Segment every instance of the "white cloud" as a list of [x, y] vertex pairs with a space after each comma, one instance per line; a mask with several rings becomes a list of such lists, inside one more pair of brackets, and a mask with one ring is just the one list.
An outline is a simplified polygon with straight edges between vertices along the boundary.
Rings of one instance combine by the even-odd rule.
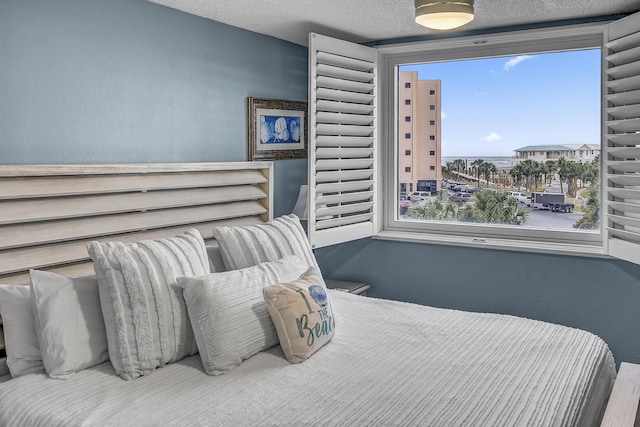
[[481, 139], [488, 142], [501, 140], [503, 139], [502, 136], [495, 132], [491, 132], [490, 134]]
[[521, 55], [507, 61], [504, 65], [504, 70], [507, 71], [523, 61], [534, 58], [534, 56], [530, 55]]
[[447, 114], [443, 111], [441, 111], [441, 119], [445, 119], [447, 116]]

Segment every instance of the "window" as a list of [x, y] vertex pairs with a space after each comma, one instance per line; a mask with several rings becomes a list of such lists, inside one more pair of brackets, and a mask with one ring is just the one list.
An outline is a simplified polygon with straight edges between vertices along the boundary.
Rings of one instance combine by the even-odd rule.
[[404, 119], [405, 122], [411, 122], [411, 116], [405, 116]]
[[[313, 34], [309, 46], [310, 68], [310, 148], [309, 235], [312, 246], [323, 246], [374, 235], [385, 238], [544, 252], [553, 252], [577, 255], [608, 254], [640, 264], [640, 221], [635, 213], [640, 208], [640, 198], [634, 190], [640, 185], [639, 102], [638, 68], [629, 65], [640, 61], [638, 37], [640, 13], [622, 19], [623, 23], [577, 25], [436, 40], [401, 46], [387, 45], [374, 48], [341, 42]], [[394, 86], [399, 70], [410, 64], [503, 60], [502, 71], [513, 77], [525, 66], [557, 53], [583, 53], [603, 49], [605, 72], [590, 81], [593, 87], [604, 88], [604, 105], [594, 105], [598, 115], [594, 121], [581, 116], [580, 123], [599, 123], [605, 135], [596, 142], [602, 149], [594, 150], [598, 169], [607, 171], [606, 177], [593, 177], [601, 189], [594, 199], [602, 204], [600, 219], [603, 224], [602, 231], [559, 230], [511, 225], [405, 220], [399, 217], [397, 205], [398, 137], [398, 88]], [[315, 93], [320, 90], [324, 71], [320, 64], [343, 67], [345, 95], [337, 104], [346, 103], [338, 115], [322, 108], [342, 108], [335, 103], [323, 101], [321, 106]], [[430, 104], [438, 116], [429, 118], [438, 122], [437, 143], [448, 144], [443, 128], [453, 117], [446, 106], [447, 94], [443, 86]], [[472, 178], [481, 186], [505, 174], [486, 178], [481, 163], [472, 164], [476, 159], [466, 158], [453, 169]], [[575, 146], [552, 150], [523, 149], [512, 155], [516, 163], [541, 159], [553, 151], [571, 152], [579, 149]], [[467, 96], [472, 116], [491, 109], [481, 98], [487, 94], [479, 90], [478, 80], [473, 78], [472, 96]], [[506, 136], [491, 128], [470, 143], [480, 147], [499, 144]], [[570, 121], [571, 107], [562, 106], [554, 115], [565, 116], [565, 123], [555, 130], [578, 130], [582, 125]], [[537, 92], [550, 98], [549, 113], [563, 97], [564, 92], [550, 91], [546, 87]], [[557, 69], [545, 68], [550, 82], [555, 83], [562, 75]], [[436, 192], [442, 192], [442, 179], [419, 178], [436, 182]], [[536, 134], [557, 136], [561, 134], [538, 128]], [[572, 73], [582, 70], [574, 64], [568, 64]], [[532, 117], [528, 121], [539, 124], [546, 120]], [[464, 128], [481, 129], [469, 121]], [[441, 165], [431, 165], [436, 173], [441, 172]], [[361, 110], [355, 118], [349, 111]], [[319, 191], [321, 185], [332, 192]], [[575, 144], [569, 140], [555, 143]], [[579, 139], [580, 145], [591, 142]], [[447, 151], [441, 150], [444, 161]]]
[[405, 167], [404, 171], [408, 173], [409, 172], [411, 172], [411, 167]]
[[[428, 105], [430, 110], [446, 111], [446, 119], [436, 118], [438, 134], [428, 134], [428, 141], [437, 141], [437, 150], [442, 153], [443, 170], [430, 163], [427, 170], [440, 185], [436, 190], [450, 199], [457, 191], [474, 192], [474, 203], [456, 205], [452, 215], [445, 220], [437, 213], [409, 210], [402, 216], [394, 206], [392, 218], [386, 218], [396, 227], [464, 236], [470, 234], [504, 238], [554, 239], [558, 237], [549, 233], [565, 233], [566, 241], [587, 243], [601, 241], [598, 219], [582, 220], [586, 215], [581, 207], [575, 212], [579, 188], [597, 187], [599, 168], [597, 161], [576, 166], [580, 157], [570, 142], [576, 137], [589, 143], [597, 143], [600, 139], [600, 45], [588, 37], [583, 47], [572, 45], [570, 50], [560, 47], [550, 50], [526, 50], [533, 53], [521, 54], [522, 45], [512, 52], [498, 55], [465, 49], [448, 49], [444, 52], [429, 52], [422, 61], [413, 57], [405, 64], [399, 60], [392, 71], [404, 76], [409, 73], [423, 85], [438, 84], [439, 100]], [[568, 159], [559, 160], [561, 166], [546, 163], [545, 150], [533, 151], [533, 145], [544, 145], [539, 142], [541, 135], [554, 135], [559, 145], [566, 145]], [[515, 165], [515, 151], [529, 145], [530, 160]], [[529, 207], [509, 195], [512, 189], [532, 197]], [[566, 178], [578, 167], [591, 170], [580, 177]], [[549, 105], [549, 98], [540, 95], [541, 89], [554, 94], [553, 106]], [[558, 216], [556, 210], [567, 210], [567, 215]], [[487, 128], [492, 129], [481, 136], [478, 132]], [[551, 108], [558, 120], [548, 116]], [[475, 75], [472, 85], [468, 80], [469, 75]], [[511, 142], [504, 134], [516, 136]], [[429, 156], [435, 156], [436, 150], [429, 150]], [[592, 127], [577, 123], [596, 123]], [[549, 74], [554, 75], [554, 81], [549, 81]], [[491, 209], [499, 203], [501, 209]], [[549, 192], [561, 193], [550, 197]]]
[[431, 194], [435, 194], [437, 190], [437, 185], [435, 180], [418, 180], [416, 185], [417, 191], [422, 192], [430, 192]]
[[410, 156], [411, 154], [411, 150], [405, 150], [405, 154], [406, 156]]
[[411, 99], [405, 99], [405, 105], [411, 105]]
[[435, 126], [436, 122], [435, 124], [435, 120], [430, 120], [429, 123], [430, 126]]
[[404, 134], [405, 139], [411, 139], [411, 133], [405, 133], [405, 136]]
[[[387, 57], [387, 76], [382, 79], [389, 84], [401, 73], [417, 73], [416, 79], [423, 84], [439, 84], [437, 100], [428, 101], [429, 109], [447, 112], [438, 117], [428, 119], [438, 130], [425, 138], [437, 144], [436, 149], [427, 151], [430, 157], [438, 150], [442, 156], [442, 166], [429, 164], [426, 168], [438, 182], [437, 190], [451, 198], [454, 193], [454, 184], [473, 194], [474, 204], [458, 204], [456, 216], [445, 220], [438, 216], [430, 217], [425, 211], [401, 215], [396, 206], [384, 206], [384, 229], [441, 236], [443, 240], [454, 238], [498, 239], [508, 242], [553, 241], [590, 247], [599, 245], [602, 240], [597, 214], [591, 216], [591, 223], [581, 219], [586, 216], [584, 208], [575, 209], [578, 192], [584, 199], [591, 184], [597, 188], [600, 167], [598, 160], [582, 166], [591, 168], [590, 175], [584, 175], [579, 186], [574, 178], [566, 179], [559, 171], [543, 170], [547, 150], [534, 151], [534, 145], [544, 145], [539, 135], [554, 135], [554, 144], [567, 145], [567, 169], [580, 162], [576, 147], [571, 145], [575, 138], [590, 144], [600, 142], [601, 88], [601, 36], [585, 34], [579, 42], [557, 37], [551, 50], [548, 40], [540, 44], [533, 36], [526, 47], [523, 42], [471, 49], [462, 45], [456, 49], [448, 41], [446, 49], [438, 50], [431, 42], [428, 51]], [[499, 203], [509, 207], [488, 220], [481, 209]], [[527, 146], [530, 156], [521, 167], [516, 164], [516, 150]], [[530, 207], [507, 194], [513, 190], [524, 193], [531, 198]], [[547, 195], [534, 197], [534, 193], [545, 193], [551, 191], [568, 193], [554, 201], [546, 201]], [[387, 109], [387, 135], [392, 138], [394, 107]], [[553, 93], [553, 107], [540, 88], [545, 88], [545, 94]], [[574, 210], [562, 216], [551, 209]], [[468, 78], [457, 80], [456, 75], [464, 76], [475, 75], [472, 83]], [[550, 113], [561, 119], [552, 125]], [[395, 200], [395, 196], [387, 193], [383, 200]], [[392, 169], [384, 172], [393, 183]], [[527, 115], [517, 118], [517, 111], [526, 111]], [[385, 154], [393, 159], [395, 148]], [[383, 86], [381, 93], [390, 101]], [[578, 123], [595, 123], [591, 127]], [[554, 75], [555, 81], [549, 81], [549, 75]], [[597, 194], [593, 203], [600, 203]], [[534, 128], [525, 130], [530, 123]], [[413, 137], [420, 141], [420, 134]], [[526, 169], [536, 166], [538, 170]]]
[[435, 90], [431, 89], [429, 92], [430, 95], [435, 95]]
[[406, 82], [404, 87], [407, 88], [411, 88], [411, 84], [410, 82]]

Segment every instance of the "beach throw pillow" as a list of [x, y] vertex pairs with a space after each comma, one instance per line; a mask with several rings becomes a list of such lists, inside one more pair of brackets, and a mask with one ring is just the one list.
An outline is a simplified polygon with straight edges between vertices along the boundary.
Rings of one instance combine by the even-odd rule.
[[249, 267], [264, 262], [275, 261], [289, 255], [298, 255], [307, 267], [318, 267], [316, 260], [304, 231], [297, 216], [293, 215], [288, 215], [277, 218], [270, 222], [256, 225], [244, 226], [226, 226], [218, 227], [213, 230], [214, 236], [220, 246], [224, 263], [228, 270], [232, 270]]
[[306, 273], [296, 280], [286, 283], [281, 283], [265, 288], [264, 295], [268, 310], [276, 329], [283, 352], [288, 361], [292, 363], [300, 363], [307, 359], [331, 340], [335, 332], [335, 319], [333, 311], [323, 278], [318, 269], [310, 268]]
[[32, 307], [30, 286], [17, 285], [0, 285], [0, 315], [2, 315], [8, 368], [13, 379], [26, 374], [44, 372], [44, 368], [41, 354], [38, 344]]
[[35, 328], [45, 370], [51, 378], [68, 379], [78, 371], [99, 364], [108, 360], [108, 350], [106, 332], [100, 304], [98, 282], [95, 276], [88, 276], [76, 278], [70, 278], [54, 273], [35, 270], [30, 270], [31, 292], [35, 321]]
[[210, 375], [220, 375], [237, 367], [242, 361], [263, 350], [277, 345], [278, 338], [262, 295], [264, 288], [275, 283], [290, 281], [299, 277], [307, 268], [297, 256], [288, 256], [278, 261], [265, 263], [243, 269], [211, 274], [203, 277], [179, 278], [177, 283], [182, 287], [205, 372]]
[[155, 369], [196, 353], [197, 349], [181, 288], [177, 284], [177, 277], [200, 276], [211, 273], [204, 240], [198, 230], [194, 228], [178, 236], [156, 240], [146, 240], [134, 243], [103, 242], [91, 242], [88, 248], [98, 280], [101, 305], [107, 334], [109, 357], [117, 374], [128, 381], [150, 373]]

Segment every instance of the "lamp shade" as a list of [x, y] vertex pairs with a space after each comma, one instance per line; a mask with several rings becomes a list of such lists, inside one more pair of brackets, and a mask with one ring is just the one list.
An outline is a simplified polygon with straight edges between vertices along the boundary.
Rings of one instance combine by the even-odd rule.
[[308, 205], [307, 201], [308, 195], [308, 185], [301, 185], [300, 188], [298, 197], [294, 207], [291, 213], [295, 214], [302, 220], [308, 220]]
[[460, 0], [444, 1], [422, 0], [415, 0], [415, 21], [419, 24], [428, 28], [439, 30], [444, 30], [453, 29], [464, 25], [470, 22], [474, 19], [474, 0]]

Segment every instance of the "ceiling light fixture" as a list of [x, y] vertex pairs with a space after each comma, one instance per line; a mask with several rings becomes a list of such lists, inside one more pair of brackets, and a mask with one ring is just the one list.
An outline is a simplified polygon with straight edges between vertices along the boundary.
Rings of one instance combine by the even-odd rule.
[[457, 0], [445, 1], [423, 0], [415, 0], [415, 21], [419, 24], [428, 28], [438, 30], [447, 30], [457, 28], [471, 22], [474, 18], [474, 0]]

